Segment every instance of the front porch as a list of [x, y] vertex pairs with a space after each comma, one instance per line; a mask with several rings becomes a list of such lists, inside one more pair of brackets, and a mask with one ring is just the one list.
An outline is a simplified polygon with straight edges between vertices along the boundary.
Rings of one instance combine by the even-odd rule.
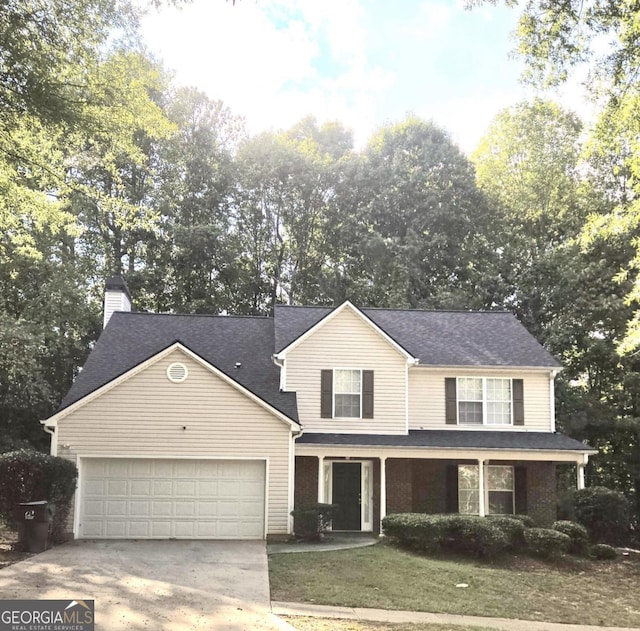
[[382, 520], [386, 514], [404, 512], [490, 514], [526, 514], [539, 526], [550, 525], [556, 518], [556, 465], [571, 463], [576, 465], [576, 486], [581, 489], [584, 485], [584, 469], [588, 456], [587, 450], [575, 451], [431, 449], [405, 449], [389, 446], [349, 446], [342, 444], [296, 444], [294, 506], [300, 507], [318, 502], [337, 504], [339, 508], [333, 523], [333, 530], [380, 533]]

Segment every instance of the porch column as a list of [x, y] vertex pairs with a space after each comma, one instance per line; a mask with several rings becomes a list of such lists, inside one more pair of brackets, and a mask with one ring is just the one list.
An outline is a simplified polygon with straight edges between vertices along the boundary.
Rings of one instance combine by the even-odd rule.
[[324, 456], [318, 456], [318, 503], [324, 503], [325, 501], [324, 474]]
[[382, 535], [382, 521], [386, 515], [387, 506], [386, 491], [386, 456], [382, 456], [380, 459], [380, 532]]
[[486, 515], [485, 498], [485, 480], [484, 467], [485, 461], [481, 459], [478, 460], [479, 472], [479, 515], [483, 517]]
[[585, 488], [585, 465], [582, 463], [577, 463], [577, 468], [576, 472], [577, 476], [577, 489], [579, 490]]

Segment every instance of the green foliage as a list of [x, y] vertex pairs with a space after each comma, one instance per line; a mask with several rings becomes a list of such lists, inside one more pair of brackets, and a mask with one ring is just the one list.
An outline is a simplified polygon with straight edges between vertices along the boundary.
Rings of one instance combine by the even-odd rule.
[[12, 527], [16, 526], [13, 515], [18, 503], [23, 502], [45, 500], [54, 505], [55, 509], [51, 531], [52, 541], [61, 542], [71, 507], [71, 501], [76, 488], [77, 470], [75, 464], [65, 459], [40, 453], [32, 450], [20, 450], [0, 454], [0, 517]]
[[590, 549], [590, 555], [594, 558], [600, 560], [611, 560], [616, 559], [618, 555], [617, 551], [614, 547], [607, 544], [594, 544]]
[[447, 550], [470, 556], [492, 558], [506, 550], [513, 531], [508, 535], [499, 526], [484, 518], [464, 515], [433, 515], [413, 513], [387, 515], [383, 520], [382, 526], [385, 535], [403, 546], [427, 553], [431, 553], [440, 550]]
[[524, 520], [515, 518], [515, 516], [493, 515], [487, 517], [491, 525], [499, 529], [507, 538], [508, 542], [508, 546], [510, 550], [518, 550], [524, 546], [524, 530], [532, 524], [527, 524]]
[[564, 533], [556, 530], [543, 528], [529, 528], [524, 531], [524, 536], [527, 547], [530, 552], [535, 555], [547, 559], [554, 558], [568, 551], [571, 544], [571, 537]]
[[586, 527], [592, 540], [603, 543], [616, 544], [622, 543], [628, 538], [630, 525], [629, 504], [627, 499], [621, 492], [602, 487], [589, 487], [575, 491], [573, 501], [576, 520]]
[[587, 529], [580, 524], [572, 521], [561, 520], [554, 522], [552, 529], [565, 534], [570, 537], [571, 540], [568, 553], [580, 555], [585, 553], [588, 547], [589, 537]]
[[293, 510], [291, 514], [294, 518], [294, 532], [296, 536], [308, 541], [315, 541], [320, 540], [329, 528], [337, 506], [332, 504], [319, 503], [317, 504], [301, 507]]

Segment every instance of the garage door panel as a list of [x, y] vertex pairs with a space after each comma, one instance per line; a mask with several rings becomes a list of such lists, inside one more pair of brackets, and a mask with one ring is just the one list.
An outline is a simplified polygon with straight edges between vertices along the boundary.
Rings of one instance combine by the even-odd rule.
[[80, 537], [97, 538], [262, 538], [264, 534], [264, 515], [265, 461], [224, 461], [152, 459], [96, 459], [85, 459], [81, 470], [83, 479], [80, 518]]

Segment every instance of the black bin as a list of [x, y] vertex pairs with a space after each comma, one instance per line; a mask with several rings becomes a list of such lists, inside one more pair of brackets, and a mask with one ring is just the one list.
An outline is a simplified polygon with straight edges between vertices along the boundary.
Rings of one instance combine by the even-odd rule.
[[28, 552], [35, 553], [44, 551], [48, 548], [49, 528], [53, 515], [53, 505], [44, 500], [18, 504], [14, 516], [18, 524], [19, 544]]

